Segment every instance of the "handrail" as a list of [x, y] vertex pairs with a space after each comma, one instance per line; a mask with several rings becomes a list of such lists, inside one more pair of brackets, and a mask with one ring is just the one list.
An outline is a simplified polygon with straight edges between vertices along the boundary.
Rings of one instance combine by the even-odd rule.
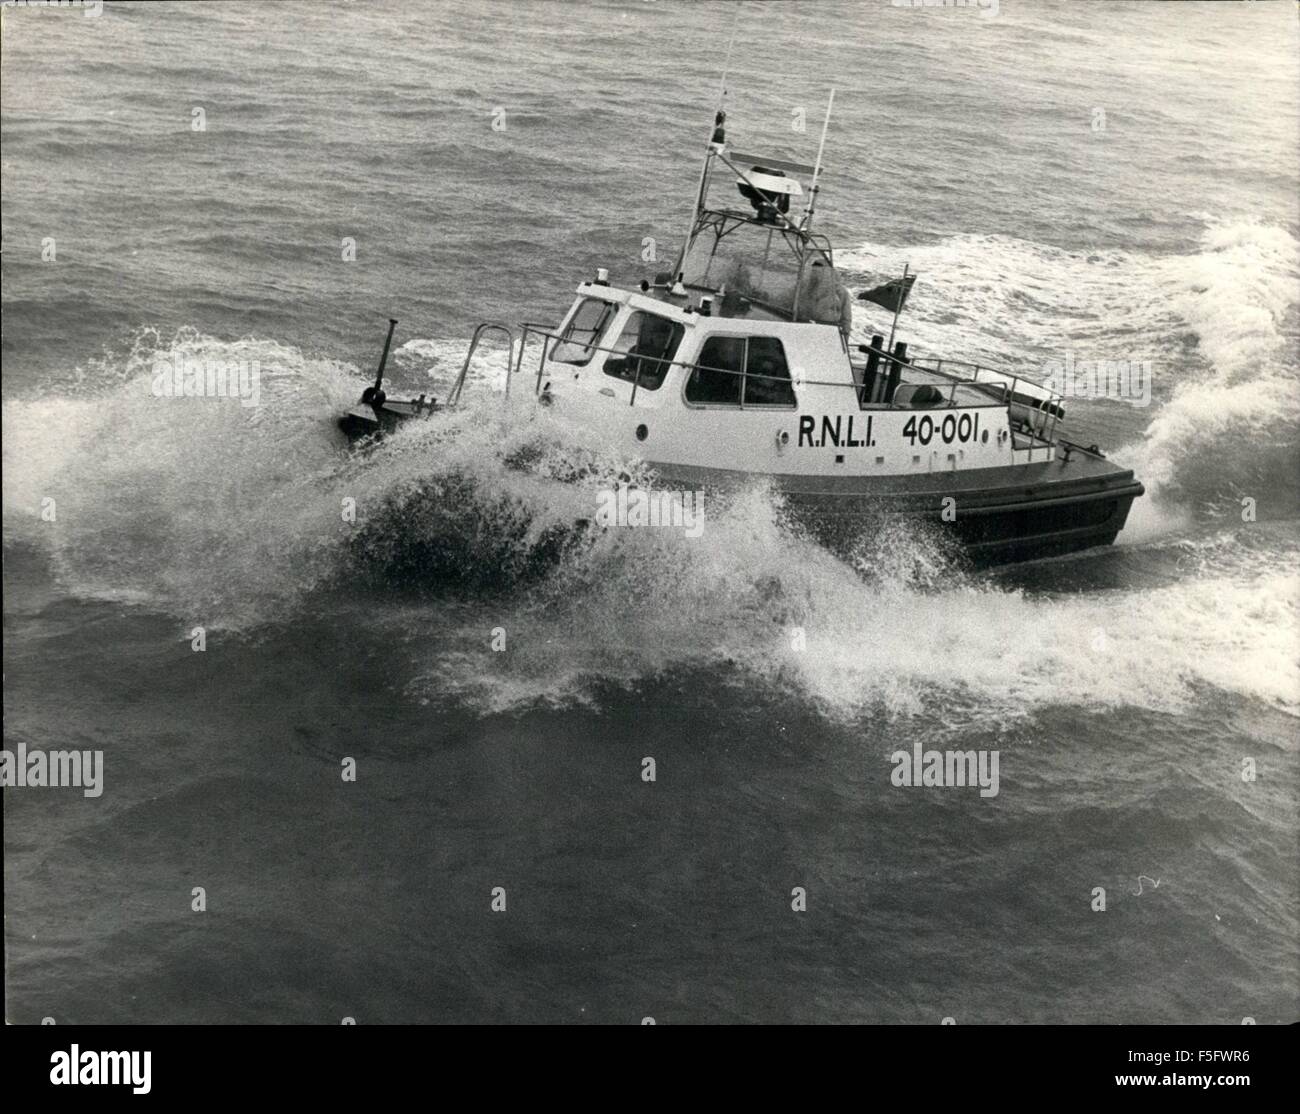
[[[675, 365], [694, 370], [714, 371], [723, 374], [738, 376], [742, 378], [759, 379], [767, 381], [793, 383], [792, 377], [765, 375], [695, 363], [691, 364], [681, 360], [638, 354], [632, 357], [640, 364], [646, 362], [666, 365], [670, 368]], [[525, 340], [529, 334], [541, 336], [551, 340], [563, 342], [564, 338], [525, 323], [521, 340]], [[603, 352], [618, 356], [627, 357], [629, 352], [605, 346], [587, 345], [592, 352]], [[837, 382], [800, 380], [801, 385], [847, 386], [851, 385]], [[640, 374], [638, 366], [637, 379], [633, 381], [635, 386]]]
[[[973, 373], [967, 378], [944, 371], [942, 366], [945, 361], [927, 358], [923, 361], [916, 361], [917, 370], [939, 375], [958, 382], [968, 382], [984, 388], [997, 386], [1002, 388], [1003, 398], [1009, 405], [1014, 399], [1017, 387], [1023, 383], [1033, 386], [1036, 390], [1045, 392], [1045, 397], [1023, 396], [1017, 404], [1043, 413], [1043, 427], [1048, 427], [1050, 419], [1050, 436], [1054, 436], [1064, 408], [1065, 396], [1058, 392], [1028, 379], [969, 361], [951, 359], [946, 362], [973, 369]], [[993, 381], [981, 378], [981, 371], [1000, 378]]]
[[[787, 215], [775, 212], [782, 224], [769, 223], [758, 219], [757, 214], [725, 209], [713, 209], [705, 207], [699, 210], [689, 238], [678, 257], [674, 273], [683, 274], [689, 249], [699, 234], [709, 228], [713, 232], [715, 245], [728, 235], [745, 225], [780, 233], [799, 263], [795, 281], [793, 300], [789, 310], [746, 293], [746, 299], [785, 320], [796, 323], [800, 320], [799, 306], [808, 256], [819, 253], [834, 272], [835, 268], [832, 245], [828, 237], [791, 222]], [[715, 293], [717, 289], [682, 278], [688, 288], [705, 289]], [[745, 181], [750, 180], [719, 153], [719, 158]], [[789, 235], [795, 236], [796, 243], [790, 243]]]
[[[538, 336], [549, 342], [565, 343], [567, 339], [555, 333], [547, 327], [525, 322], [522, 327], [517, 368], [522, 368], [523, 352], [530, 335]], [[600, 352], [626, 357], [629, 353], [612, 347], [593, 344], [583, 346], [593, 354]], [[670, 368], [675, 364], [687, 365], [682, 361], [638, 354], [635, 358], [639, 361], [649, 361], [666, 365]], [[535, 393], [541, 393], [541, 379], [545, 369], [546, 360], [545, 355], [547, 346], [544, 344], [539, 362]], [[638, 366], [637, 383], [640, 374]]]
[[[507, 335], [513, 354], [514, 342], [514, 331], [505, 324], [493, 322], [483, 322], [478, 325], [473, 334], [462, 368], [448, 397], [447, 404], [452, 405], [458, 402], [467, 374], [469, 366], [482, 334], [485, 330], [501, 330]], [[510, 385], [510, 360], [507, 360], [506, 392], [508, 398]]]
[[[676, 364], [693, 370], [698, 369], [736, 376], [795, 383], [795, 379], [776, 376], [766, 376], [696, 363], [692, 364], [680, 360], [638, 355], [638, 360], [672, 365]], [[545, 328], [525, 323], [521, 337], [521, 349], [530, 334], [563, 344], [566, 338]], [[935, 369], [891, 355], [879, 348], [874, 350], [886, 360], [896, 364], [901, 368], [932, 374]], [[797, 380], [798, 386], [818, 386], [860, 389], [860, 384], [853, 382], [802, 379]], [[592, 353], [606, 353], [625, 357], [628, 352], [608, 346], [589, 344], [584, 347]], [[953, 381], [955, 385], [974, 384], [977, 380], [940, 372], [943, 377]], [[539, 368], [537, 385], [539, 389], [545, 360]], [[1019, 377], [1012, 377], [1015, 384], [1019, 382]], [[991, 383], [980, 386], [995, 386]], [[996, 384], [1005, 388], [1006, 384]]]
[[[947, 407], [957, 407], [956, 388], [964, 384], [984, 389], [1000, 388], [1001, 400], [992, 405], [1009, 405], [1022, 378], [966, 361], [925, 358], [918, 360], [901, 359], [873, 345], [870, 349], [884, 360], [896, 364], [902, 369], [939, 375], [953, 383], [947, 401]], [[674, 366], [681, 366], [692, 371], [699, 370], [765, 381], [787, 383], [801, 387], [808, 386], [850, 388], [857, 392], [862, 388], [858, 382], [829, 381], [765, 375], [666, 358], [637, 354], [635, 358], [638, 363], [629, 405], [635, 404], [644, 362], [664, 365], [664, 375]], [[546, 356], [550, 342], [564, 343], [566, 339], [551, 328], [537, 323], [526, 322], [522, 325], [514, 368], [516, 374], [521, 371], [526, 347], [530, 335], [544, 339], [535, 386], [535, 393], [540, 393], [547, 361]], [[1049, 441], [1055, 433], [1059, 419], [1058, 412], [1065, 398], [1049, 390], [1049, 397], [1018, 403], [1028, 409], [1042, 411], [1044, 432], [1037, 435]], [[594, 355], [598, 353], [627, 357], [629, 352], [605, 345], [591, 344], [585, 346]], [[969, 377], [943, 370], [944, 363], [972, 367], [976, 373]], [[455, 393], [449, 398], [449, 402], [457, 401], [465, 370], [463, 368]], [[998, 376], [997, 380], [980, 380], [980, 372]], [[900, 409], [904, 407], [891, 401], [887, 408]], [[471, 354], [476, 343], [479, 329], [471, 345]], [[489, 322], [480, 329], [493, 326]], [[739, 407], [744, 408], [743, 397]], [[1043, 391], [1039, 384], [1032, 385]]]

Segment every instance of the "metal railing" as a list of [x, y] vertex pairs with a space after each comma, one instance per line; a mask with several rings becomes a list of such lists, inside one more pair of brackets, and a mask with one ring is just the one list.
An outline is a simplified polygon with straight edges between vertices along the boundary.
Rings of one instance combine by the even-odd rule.
[[[512, 328], [504, 324], [493, 322], [479, 323], [474, 332], [464, 362], [453, 387], [448, 396], [447, 405], [453, 405], [458, 401], [463, 388], [471, 361], [483, 333], [489, 330], [497, 330], [505, 333], [513, 353], [514, 335]], [[511, 376], [510, 359], [508, 358], [505, 390], [508, 398]]]
[[[795, 382], [791, 377], [774, 376], [735, 370], [663, 357], [656, 357], [605, 346], [588, 344], [583, 347], [592, 354], [604, 353], [636, 361], [636, 368], [633, 379], [629, 405], [635, 405], [636, 394], [641, 387], [642, 372], [646, 364], [663, 365], [661, 383], [673, 366], [680, 366], [693, 372], [699, 370], [741, 378], [739, 408], [745, 408], [744, 395], [745, 380], [761, 380], [765, 382], [788, 384], [793, 389]], [[546, 353], [549, 342], [567, 343], [568, 338], [555, 334], [546, 327], [526, 322], [522, 327], [519, 352], [516, 364], [516, 372], [522, 369], [524, 348], [530, 335], [544, 338], [535, 385], [535, 393], [540, 393], [542, 380], [546, 366]], [[820, 381], [797, 380], [799, 385], [854, 386], [840, 382]], [[749, 406], [770, 406], [772, 403], [750, 403]]]
[[[1034, 435], [1047, 442], [1053, 441], [1064, 407], [1064, 396], [1030, 380], [968, 361], [936, 359], [915, 360], [909, 365], [920, 371], [935, 374], [954, 382], [953, 390], [962, 383], [974, 385], [983, 390], [1001, 387], [1004, 404], [1018, 406], [1029, 412], [1037, 412], [1043, 416], [1037, 428], [1030, 422]], [[1038, 391], [1046, 391], [1046, 398], [1022, 393], [1017, 396], [1017, 388], [1023, 384], [1028, 384]], [[944, 370], [945, 364], [970, 370], [964, 373]], [[882, 358], [889, 358], [882, 353]]]
[[[1044, 398], [1016, 391], [1023, 385], [1030, 385], [1036, 390], [1045, 390], [1033, 381], [966, 361], [937, 359], [907, 359], [888, 353], [882, 348], [871, 348], [883, 368], [909, 370], [925, 375], [936, 375], [950, 382], [945, 408], [960, 406], [955, 394], [960, 386], [974, 387], [991, 400], [986, 406], [1015, 406], [1030, 414], [1037, 412], [1043, 417], [1036, 427], [1032, 420], [1025, 420], [1032, 437], [1049, 444], [1055, 437], [1064, 398], [1050, 390]], [[583, 349], [589, 354], [586, 363], [572, 366], [587, 367], [599, 353], [636, 361], [629, 404], [634, 406], [646, 365], [662, 366], [661, 383], [673, 366], [741, 378], [738, 408], [745, 409], [745, 380], [751, 379], [788, 384], [793, 388], [806, 386], [852, 388], [862, 410], [870, 405], [888, 409], [913, 409], [908, 403], [890, 400], [874, 405], [862, 400], [863, 383], [852, 378], [847, 382], [764, 375], [662, 357], [655, 357], [600, 344], [586, 344]], [[506, 333], [513, 351], [513, 362], [508, 362], [505, 394], [509, 395], [511, 378], [522, 373], [528, 341], [533, 336], [542, 341], [533, 393], [540, 395], [552, 344], [568, 343], [570, 339], [554, 332], [551, 326], [528, 322], [522, 324], [517, 347], [513, 331], [503, 324], [487, 322], [477, 326], [463, 365], [448, 400], [449, 406], [459, 400], [470, 363], [483, 332], [494, 329]], [[764, 407], [772, 403], [752, 403], [748, 405]], [[953, 371], [954, 367], [970, 371]]]
[[[779, 223], [760, 221], [756, 213], [725, 209], [700, 208], [690, 235], [677, 259], [673, 273], [682, 275], [683, 284], [689, 288], [715, 291], [707, 285], [708, 275], [714, 264], [718, 247], [722, 240], [741, 227], [747, 226], [769, 233], [769, 253], [772, 234], [779, 233], [797, 264], [795, 272], [784, 276], [793, 283], [789, 306], [778, 304], [762, 296], [762, 290], [742, 294], [747, 300], [786, 321], [798, 322], [809, 260], [820, 255], [834, 274], [833, 250], [829, 238], [822, 234], [815, 234], [778, 211], [774, 214]], [[701, 274], [690, 270], [689, 251], [699, 236], [706, 231], [713, 235], [713, 249]], [[722, 156], [717, 157], [746, 181], [747, 176]], [[759, 276], [766, 274], [768, 255], [765, 251]], [[724, 267], [735, 260], [721, 259]]]

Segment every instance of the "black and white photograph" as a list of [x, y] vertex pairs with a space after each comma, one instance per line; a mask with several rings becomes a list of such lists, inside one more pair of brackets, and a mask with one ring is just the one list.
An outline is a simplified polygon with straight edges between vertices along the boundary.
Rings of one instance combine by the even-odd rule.
[[[1233, 1033], [1300, 1022], [1300, 40], [1296, 3], [1133, 0], [4, 0], [0, 73], [2, 155], [5, 1019], [10, 1027], [421, 1026], [1221, 1026]], [[1187, 1037], [1182, 1062], [1147, 1043], [1109, 1088], [1248, 1086], [1250, 1063]], [[64, 1036], [48, 1084], [148, 1086], [141, 1064]]]

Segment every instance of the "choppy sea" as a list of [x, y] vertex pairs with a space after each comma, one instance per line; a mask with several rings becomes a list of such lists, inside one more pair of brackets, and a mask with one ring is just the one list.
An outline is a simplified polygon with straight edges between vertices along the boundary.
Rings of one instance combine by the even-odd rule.
[[[1000, 2], [996, 11], [867, 3], [610, 3], [126, 3], [81, 10], [4, 8], [2, 69], [5, 748], [102, 750], [103, 795], [29, 787], [4, 790], [7, 1019], [14, 1022], [640, 1022], [1294, 1022], [1299, 1011], [1300, 361], [1300, 46], [1293, 5]], [[900, 327], [913, 350], [1040, 371], [1052, 359], [1150, 361], [1150, 399], [1076, 399], [1070, 431], [1136, 469], [1148, 489], [1114, 548], [978, 574], [906, 536], [875, 538], [849, 563], [804, 540], [760, 485], [711, 507], [704, 535], [628, 529], [558, 550], [553, 540], [591, 510], [591, 487], [630, 467], [550, 416], [510, 423], [497, 401], [504, 350], [483, 347], [461, 412], [354, 456], [332, 423], [373, 373], [389, 317], [398, 318], [389, 393], [445, 393], [478, 320], [555, 321], [596, 266], [636, 282], [680, 242], [732, 37], [726, 104], [733, 144], [811, 163], [830, 88], [835, 88], [819, 216], [850, 286], [911, 269], [921, 274]], [[890, 754], [916, 746], [999, 753], [999, 793], [892, 785]], [[154, 396], [154, 364], [176, 356], [257, 363], [260, 403]]]

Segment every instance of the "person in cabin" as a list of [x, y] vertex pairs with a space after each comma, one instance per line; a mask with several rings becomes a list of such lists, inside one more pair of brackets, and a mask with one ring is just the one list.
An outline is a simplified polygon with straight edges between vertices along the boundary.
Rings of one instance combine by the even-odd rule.
[[625, 358], [611, 360], [607, 365], [607, 370], [614, 370], [624, 379], [639, 380], [654, 389], [661, 383], [669, 367], [665, 362], [673, 345], [674, 334], [672, 323], [654, 314], [643, 314], [636, 342], [628, 351]]
[[853, 324], [852, 315], [852, 308], [853, 298], [847, 286], [841, 283], [837, 283], [837, 294], [839, 302], [839, 327], [846, 344], [849, 339]]
[[838, 308], [828, 273], [821, 259], [816, 259], [804, 273], [803, 280], [798, 299], [798, 320], [810, 322], [825, 322], [833, 307], [836, 319], [838, 315]]
[[812, 262], [805, 291], [807, 302], [807, 320], [828, 324], [837, 324], [846, 342], [852, 329], [852, 296], [847, 287], [838, 281], [823, 259], [817, 258]]

